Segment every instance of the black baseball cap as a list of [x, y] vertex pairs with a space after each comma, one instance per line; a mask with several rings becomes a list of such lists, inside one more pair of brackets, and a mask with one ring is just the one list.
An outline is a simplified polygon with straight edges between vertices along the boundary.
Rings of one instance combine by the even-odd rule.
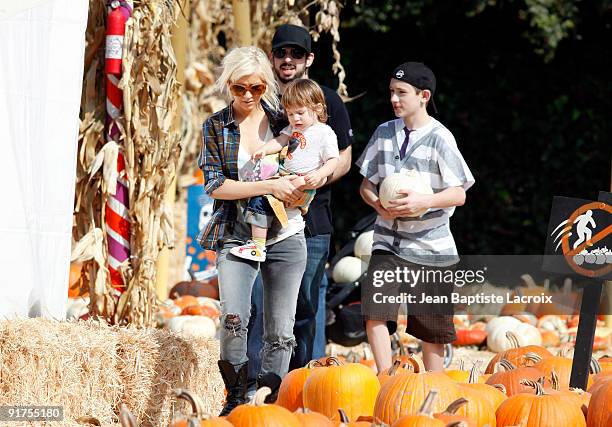
[[434, 113], [438, 112], [433, 99], [436, 87], [436, 79], [434, 74], [431, 69], [424, 64], [419, 62], [405, 62], [394, 69], [392, 76], [392, 78], [408, 83], [418, 89], [422, 90], [426, 89], [430, 91], [432, 95], [428, 105], [430, 105]]
[[283, 24], [276, 29], [272, 41], [272, 48], [273, 50], [287, 46], [297, 46], [303, 48], [307, 53], [311, 53], [311, 37], [307, 29], [296, 25], [288, 24]]

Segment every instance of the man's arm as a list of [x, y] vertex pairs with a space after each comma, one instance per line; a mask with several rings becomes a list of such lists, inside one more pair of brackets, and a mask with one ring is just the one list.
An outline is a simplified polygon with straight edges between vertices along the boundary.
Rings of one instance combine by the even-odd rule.
[[333, 183], [334, 182], [346, 174], [350, 169], [352, 161], [352, 146], [349, 146], [343, 150], [339, 152], [339, 159], [338, 164], [330, 178], [328, 179], [327, 184]]

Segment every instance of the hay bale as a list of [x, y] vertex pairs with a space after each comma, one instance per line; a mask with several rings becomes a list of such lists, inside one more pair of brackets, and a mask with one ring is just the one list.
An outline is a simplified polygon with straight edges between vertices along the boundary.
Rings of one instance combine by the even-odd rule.
[[[64, 409], [65, 425], [77, 425], [76, 420], [84, 416], [94, 416], [104, 425], [111, 425], [117, 422], [116, 412], [123, 401], [144, 426], [168, 425], [178, 408], [170, 391], [177, 387], [190, 389], [201, 396], [208, 406], [206, 410], [213, 414], [220, 410], [223, 393], [223, 385], [216, 366], [219, 353], [218, 340], [187, 339], [165, 330], [114, 327], [98, 321], [60, 322], [41, 318], [0, 321], [0, 405], [62, 405]], [[181, 412], [187, 412], [186, 407], [180, 406]]]

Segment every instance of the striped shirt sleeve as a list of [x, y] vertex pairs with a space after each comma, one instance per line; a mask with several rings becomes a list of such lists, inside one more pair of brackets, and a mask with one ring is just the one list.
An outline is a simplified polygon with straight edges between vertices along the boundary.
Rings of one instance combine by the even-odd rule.
[[442, 137], [437, 147], [438, 164], [444, 188], [453, 187], [463, 187], [464, 190], [467, 190], [474, 184], [475, 180], [468, 166], [458, 148], [455, 140], [452, 134], [448, 130], [444, 129], [439, 135]]
[[222, 166], [223, 163], [221, 157], [222, 147], [219, 147], [219, 141], [223, 141], [218, 136], [213, 121], [210, 117], [204, 123], [202, 131], [203, 139], [202, 150], [199, 157], [198, 164], [203, 173], [204, 179], [204, 189], [206, 193], [210, 195], [211, 193], [222, 185], [226, 178], [223, 173]]
[[356, 162], [356, 164], [359, 168], [360, 174], [369, 180], [373, 185], [378, 185], [380, 181], [379, 172], [379, 155], [380, 157], [378, 139], [379, 131], [380, 127], [378, 127], [370, 139], [366, 147]]

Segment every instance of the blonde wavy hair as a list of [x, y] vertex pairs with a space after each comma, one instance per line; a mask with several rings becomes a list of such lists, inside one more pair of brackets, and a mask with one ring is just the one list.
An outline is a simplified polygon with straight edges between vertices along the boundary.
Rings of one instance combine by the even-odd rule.
[[292, 108], [300, 108], [305, 107], [314, 111], [317, 115], [319, 122], [324, 123], [328, 120], [327, 108], [323, 91], [317, 83], [312, 80], [304, 78], [294, 80], [287, 85], [281, 99], [281, 102], [285, 110]]
[[222, 59], [220, 70], [220, 74], [215, 83], [215, 87], [217, 91], [225, 96], [228, 100], [232, 100], [232, 96], [229, 90], [229, 84], [238, 80], [243, 77], [253, 74], [259, 75], [267, 87], [266, 92], [261, 96], [261, 100], [275, 111], [279, 111], [280, 107], [279, 98], [279, 87], [276, 81], [272, 67], [264, 51], [257, 47], [252, 46], [234, 48]]

